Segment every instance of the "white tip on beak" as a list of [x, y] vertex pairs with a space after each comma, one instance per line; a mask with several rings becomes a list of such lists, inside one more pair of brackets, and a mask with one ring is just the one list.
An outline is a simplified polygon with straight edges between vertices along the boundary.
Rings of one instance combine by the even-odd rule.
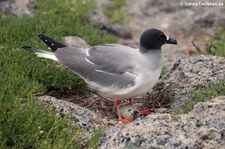
[[168, 42], [169, 39], [169, 38], [170, 37], [166, 36]]
[[166, 43], [169, 44], [173, 44], [177, 45], [177, 43], [178, 45], [177, 40], [171, 38], [167, 36], [166, 35], [167, 40]]

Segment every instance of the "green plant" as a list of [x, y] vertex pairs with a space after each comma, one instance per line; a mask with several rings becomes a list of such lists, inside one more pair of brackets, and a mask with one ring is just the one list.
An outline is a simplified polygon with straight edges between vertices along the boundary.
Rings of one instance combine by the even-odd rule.
[[114, 8], [112, 9], [106, 9], [104, 10], [104, 14], [109, 18], [111, 22], [115, 23], [124, 24], [126, 20], [126, 18], [125, 20], [126, 15], [125, 11], [122, 10], [122, 6], [125, 4], [126, 0], [113, 0]]
[[201, 49], [199, 48], [193, 43], [196, 48], [199, 52], [199, 54], [206, 54], [218, 56], [222, 56], [225, 57], [225, 30], [221, 29], [218, 29], [217, 33], [213, 40], [209, 41], [207, 41], [207, 44], [206, 49]]
[[224, 56], [225, 58], [225, 30], [221, 29], [217, 34], [214, 41], [212, 41], [212, 47], [210, 51], [209, 50], [209, 54], [219, 56]]
[[88, 149], [97, 149], [98, 147], [98, 145], [99, 141], [103, 134], [103, 131], [100, 129], [96, 129], [98, 130], [95, 130], [92, 134], [90, 139], [89, 139], [87, 143]]
[[222, 81], [205, 86], [200, 88], [196, 89], [193, 90], [192, 93], [194, 95], [195, 99], [191, 100], [189, 100], [185, 102], [181, 106], [177, 108], [173, 114], [184, 114], [189, 112], [193, 109], [194, 105], [195, 105], [199, 102], [204, 102], [214, 98], [218, 96], [220, 96], [225, 95], [225, 80]]
[[48, 107], [44, 107], [42, 104], [38, 103], [33, 98], [28, 98], [21, 100], [17, 99], [12, 101], [12, 98], [6, 98], [9, 103], [3, 102], [3, 99], [1, 99], [0, 104], [5, 106], [0, 108], [0, 146], [7, 148], [44, 148], [42, 149], [58, 148], [58, 149], [79, 147], [79, 140], [81, 132], [79, 128], [71, 128], [71, 119], [67, 116], [63, 118], [55, 114], [54, 110]]
[[165, 66], [163, 66], [161, 70], [161, 77], [166, 75], [168, 72], [168, 68]]

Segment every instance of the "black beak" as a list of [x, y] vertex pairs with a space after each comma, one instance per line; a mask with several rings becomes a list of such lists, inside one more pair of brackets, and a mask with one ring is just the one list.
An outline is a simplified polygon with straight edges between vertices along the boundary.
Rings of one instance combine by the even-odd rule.
[[178, 43], [176, 42], [178, 41], [172, 38], [169, 38], [168, 36], [166, 43], [167, 44], [173, 44], [177, 45]]

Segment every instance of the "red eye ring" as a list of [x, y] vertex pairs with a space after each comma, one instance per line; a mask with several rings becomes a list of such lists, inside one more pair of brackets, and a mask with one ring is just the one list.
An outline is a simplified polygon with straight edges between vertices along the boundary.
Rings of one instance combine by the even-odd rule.
[[159, 35], [159, 39], [163, 39], [167, 36], [165, 36], [164, 33], [160, 33]]

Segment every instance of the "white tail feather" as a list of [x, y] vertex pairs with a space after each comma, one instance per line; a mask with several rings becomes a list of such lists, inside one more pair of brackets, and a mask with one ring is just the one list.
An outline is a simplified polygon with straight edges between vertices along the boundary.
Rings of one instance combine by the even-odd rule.
[[55, 53], [47, 53], [35, 52], [35, 54], [39, 57], [50, 59], [56, 61], [58, 61], [57, 57], [53, 54]]
[[50, 59], [56, 61], [58, 61], [57, 57], [55, 56], [53, 52], [51, 52], [39, 49], [28, 46], [23, 46], [22, 48], [26, 49], [32, 52], [33, 52], [39, 57]]

